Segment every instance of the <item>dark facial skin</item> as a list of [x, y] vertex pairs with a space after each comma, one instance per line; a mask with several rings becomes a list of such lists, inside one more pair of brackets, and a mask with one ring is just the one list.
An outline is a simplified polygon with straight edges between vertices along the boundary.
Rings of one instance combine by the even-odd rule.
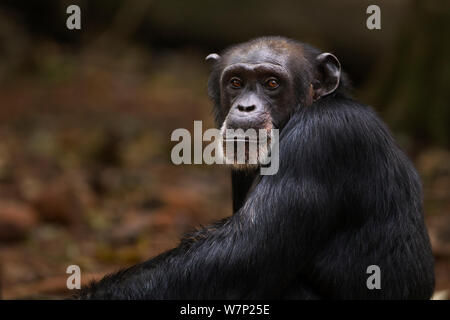
[[240, 128], [245, 130], [251, 128], [258, 129], [262, 128], [269, 129], [273, 127], [282, 130], [295, 111], [302, 107], [306, 107], [321, 98], [334, 92], [338, 88], [341, 77], [340, 64], [337, 58], [329, 53], [322, 53], [316, 48], [280, 37], [270, 37], [257, 39], [237, 46], [232, 47], [220, 55], [214, 53], [207, 56], [206, 60], [214, 63], [208, 86], [209, 94], [215, 105], [215, 115], [218, 126], [233, 129]]
[[[214, 61], [213, 68], [208, 86], [209, 94], [215, 105], [214, 109], [217, 125], [222, 129], [223, 141], [237, 141], [244, 136], [245, 140], [254, 141], [259, 140], [245, 135], [259, 134], [261, 129], [266, 129], [269, 137], [273, 134], [272, 129], [278, 129], [280, 134], [293, 115], [301, 108], [307, 107], [320, 98], [333, 92], [339, 87], [340, 73], [340, 64], [336, 57], [329, 53], [323, 53], [307, 45], [281, 38], [273, 38], [258, 39], [230, 48], [221, 55], [211, 54], [206, 57], [206, 61]], [[250, 145], [245, 145], [245, 151], [251, 156], [256, 154], [250, 152]], [[266, 154], [266, 150], [258, 150], [258, 154]], [[249, 169], [245, 166], [239, 166], [240, 169]], [[228, 154], [224, 144], [224, 154]]]
[[239, 63], [233, 64], [227, 67], [222, 74], [221, 85], [223, 97], [223, 106], [229, 109], [227, 120], [227, 128], [240, 128], [245, 129], [249, 128], [260, 129], [268, 127], [267, 118], [270, 117], [273, 125], [277, 127], [283, 122], [287, 116], [286, 110], [282, 110], [281, 106], [292, 105], [289, 100], [293, 95], [290, 76], [286, 69], [280, 65], [267, 62], [262, 62], [256, 61], [252, 63]]
[[232, 129], [240, 128], [245, 130], [250, 128], [261, 129], [280, 128], [285, 124], [291, 112], [286, 106], [295, 107], [293, 79], [287, 69], [286, 63], [288, 60], [286, 55], [281, 55], [269, 47], [251, 54], [242, 55], [238, 53], [227, 58], [229, 62], [222, 72], [220, 80], [222, 103], [223, 111], [228, 114], [226, 118], [226, 127]]

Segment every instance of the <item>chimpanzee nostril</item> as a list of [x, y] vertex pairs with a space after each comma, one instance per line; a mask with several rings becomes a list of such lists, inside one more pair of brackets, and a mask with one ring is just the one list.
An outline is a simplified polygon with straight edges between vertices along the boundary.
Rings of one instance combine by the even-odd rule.
[[249, 106], [238, 105], [238, 110], [242, 112], [250, 112], [254, 110], [255, 110], [255, 105], [247, 105]]

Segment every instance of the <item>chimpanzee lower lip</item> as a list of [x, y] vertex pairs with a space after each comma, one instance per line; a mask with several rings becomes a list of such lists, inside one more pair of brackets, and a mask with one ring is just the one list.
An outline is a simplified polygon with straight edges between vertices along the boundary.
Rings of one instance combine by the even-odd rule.
[[240, 138], [236, 138], [230, 139], [224, 138], [223, 141], [226, 142], [258, 142], [258, 140], [256, 139], [250, 139]]

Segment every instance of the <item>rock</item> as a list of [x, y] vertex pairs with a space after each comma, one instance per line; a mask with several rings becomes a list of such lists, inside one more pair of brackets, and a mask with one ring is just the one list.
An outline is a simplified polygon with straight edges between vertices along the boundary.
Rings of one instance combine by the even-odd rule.
[[37, 218], [36, 213], [30, 206], [16, 202], [0, 201], [0, 241], [9, 241], [20, 240], [24, 238], [37, 224]]
[[450, 290], [442, 290], [440, 291], [436, 291], [433, 295], [431, 299], [432, 300], [448, 300], [450, 297]]
[[64, 176], [50, 181], [32, 201], [34, 209], [38, 212], [39, 218], [45, 221], [63, 224], [69, 226], [79, 226], [82, 222], [83, 202], [81, 198], [82, 194], [74, 186], [74, 180]]

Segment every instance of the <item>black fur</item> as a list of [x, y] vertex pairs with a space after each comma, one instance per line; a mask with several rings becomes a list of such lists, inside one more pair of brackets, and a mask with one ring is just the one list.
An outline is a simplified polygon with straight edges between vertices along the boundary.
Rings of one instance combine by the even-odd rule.
[[[411, 163], [395, 143], [388, 129], [369, 107], [356, 102], [347, 96], [345, 78], [336, 91], [307, 106], [304, 98], [307, 86], [314, 76], [314, 59], [320, 52], [316, 49], [287, 40], [301, 48], [306, 61], [301, 62], [304, 73], [295, 75], [297, 96], [288, 120], [280, 128], [280, 169], [274, 176], [259, 176], [254, 173], [234, 173], [234, 215], [212, 226], [202, 229], [184, 238], [178, 247], [155, 258], [108, 277], [83, 289], [79, 298], [102, 299], [243, 299], [278, 298], [321, 299], [428, 299], [432, 295], [434, 284], [433, 259], [423, 217], [421, 182]], [[214, 102], [218, 124], [224, 119], [218, 81], [227, 54], [236, 53], [236, 47], [225, 53], [214, 67], [209, 84], [209, 92]], [[381, 268], [381, 290], [368, 290], [366, 268], [373, 263]], [[254, 40], [264, 42], [286, 39], [280, 38], [266, 38]]]

